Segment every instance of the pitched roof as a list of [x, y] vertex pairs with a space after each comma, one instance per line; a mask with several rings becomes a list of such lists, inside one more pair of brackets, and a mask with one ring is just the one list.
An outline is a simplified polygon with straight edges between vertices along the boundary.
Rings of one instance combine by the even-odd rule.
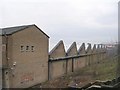
[[[62, 44], [64, 45], [63, 40], [60, 40], [56, 46], [49, 52], [49, 56], [50, 55]], [[64, 51], [65, 51], [65, 50], [64, 49]]]
[[88, 46], [86, 51], [87, 53], [91, 53], [91, 44], [89, 43], [88, 42]]
[[46, 34], [39, 28], [34, 24], [30, 25], [26, 25], [13, 27], [3, 28], [0, 29], [0, 33], [1, 31], [0, 35], [10, 35], [17, 32], [25, 29], [30, 27], [34, 26], [39, 29], [39, 30], [49, 38], [50, 37]]
[[73, 48], [75, 48], [77, 51], [76, 42], [73, 42], [72, 44], [67, 51], [67, 54], [70, 53]]
[[97, 48], [96, 50], [96, 45], [95, 43], [92, 50], [94, 54], [95, 51], [96, 53]]
[[85, 48], [85, 43], [82, 43], [82, 44], [78, 51], [78, 54], [82, 54], [80, 53], [85, 54], [86, 53]]

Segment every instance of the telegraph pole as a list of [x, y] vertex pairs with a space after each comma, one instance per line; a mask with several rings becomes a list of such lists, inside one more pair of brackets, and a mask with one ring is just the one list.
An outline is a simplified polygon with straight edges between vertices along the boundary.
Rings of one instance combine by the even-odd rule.
[[120, 77], [120, 0], [118, 3], [118, 59], [117, 72], [117, 77]]

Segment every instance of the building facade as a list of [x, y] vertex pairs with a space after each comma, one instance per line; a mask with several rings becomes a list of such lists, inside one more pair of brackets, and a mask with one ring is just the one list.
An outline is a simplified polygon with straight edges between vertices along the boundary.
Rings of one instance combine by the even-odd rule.
[[42, 30], [35, 25], [28, 25], [24, 26], [20, 26], [16, 27], [4, 28], [2, 30], [2, 35], [0, 36], [2, 39], [2, 55], [3, 73], [3, 87], [8, 88], [22, 88], [22, 87], [26, 88], [48, 80], [48, 52], [49, 40], [49, 36], [45, 34]]

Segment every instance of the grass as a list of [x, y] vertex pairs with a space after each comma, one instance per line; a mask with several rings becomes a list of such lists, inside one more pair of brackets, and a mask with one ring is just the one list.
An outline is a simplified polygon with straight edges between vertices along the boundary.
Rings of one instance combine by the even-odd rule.
[[114, 78], [116, 78], [116, 73], [117, 65], [117, 61], [116, 57], [112, 58], [111, 58], [107, 60], [104, 60], [104, 63], [102, 60], [101, 63], [96, 64], [89, 67], [85, 68], [87, 70], [84, 70], [84, 74], [86, 72], [92, 72], [93, 74], [93, 79], [96, 80], [110, 80]]
[[102, 65], [98, 65], [95, 71], [98, 73], [95, 77], [95, 79], [103, 80], [107, 80], [112, 79], [116, 77], [116, 64], [112, 62], [107, 62], [109, 63], [106, 63]]
[[117, 57], [112, 57], [114, 58], [110, 58], [106, 60], [102, 60], [100, 63], [94, 64], [90, 66], [87, 66], [83, 68], [76, 72], [74, 72], [73, 76], [74, 74], [74, 76], [85, 75], [92, 75], [94, 81], [95, 80], [103, 80], [101, 81], [107, 80], [111, 80], [115, 78], [116, 78], [117, 63]]

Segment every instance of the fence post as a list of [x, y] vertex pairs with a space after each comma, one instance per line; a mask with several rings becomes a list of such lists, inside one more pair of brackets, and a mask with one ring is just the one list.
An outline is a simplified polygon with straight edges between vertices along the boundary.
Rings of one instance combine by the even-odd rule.
[[51, 80], [51, 67], [52, 61], [49, 60], [48, 63], [48, 80]]
[[72, 57], [72, 72], [74, 72], [74, 59]]
[[67, 71], [68, 67], [68, 59], [66, 59], [66, 74], [68, 73], [68, 69]]

